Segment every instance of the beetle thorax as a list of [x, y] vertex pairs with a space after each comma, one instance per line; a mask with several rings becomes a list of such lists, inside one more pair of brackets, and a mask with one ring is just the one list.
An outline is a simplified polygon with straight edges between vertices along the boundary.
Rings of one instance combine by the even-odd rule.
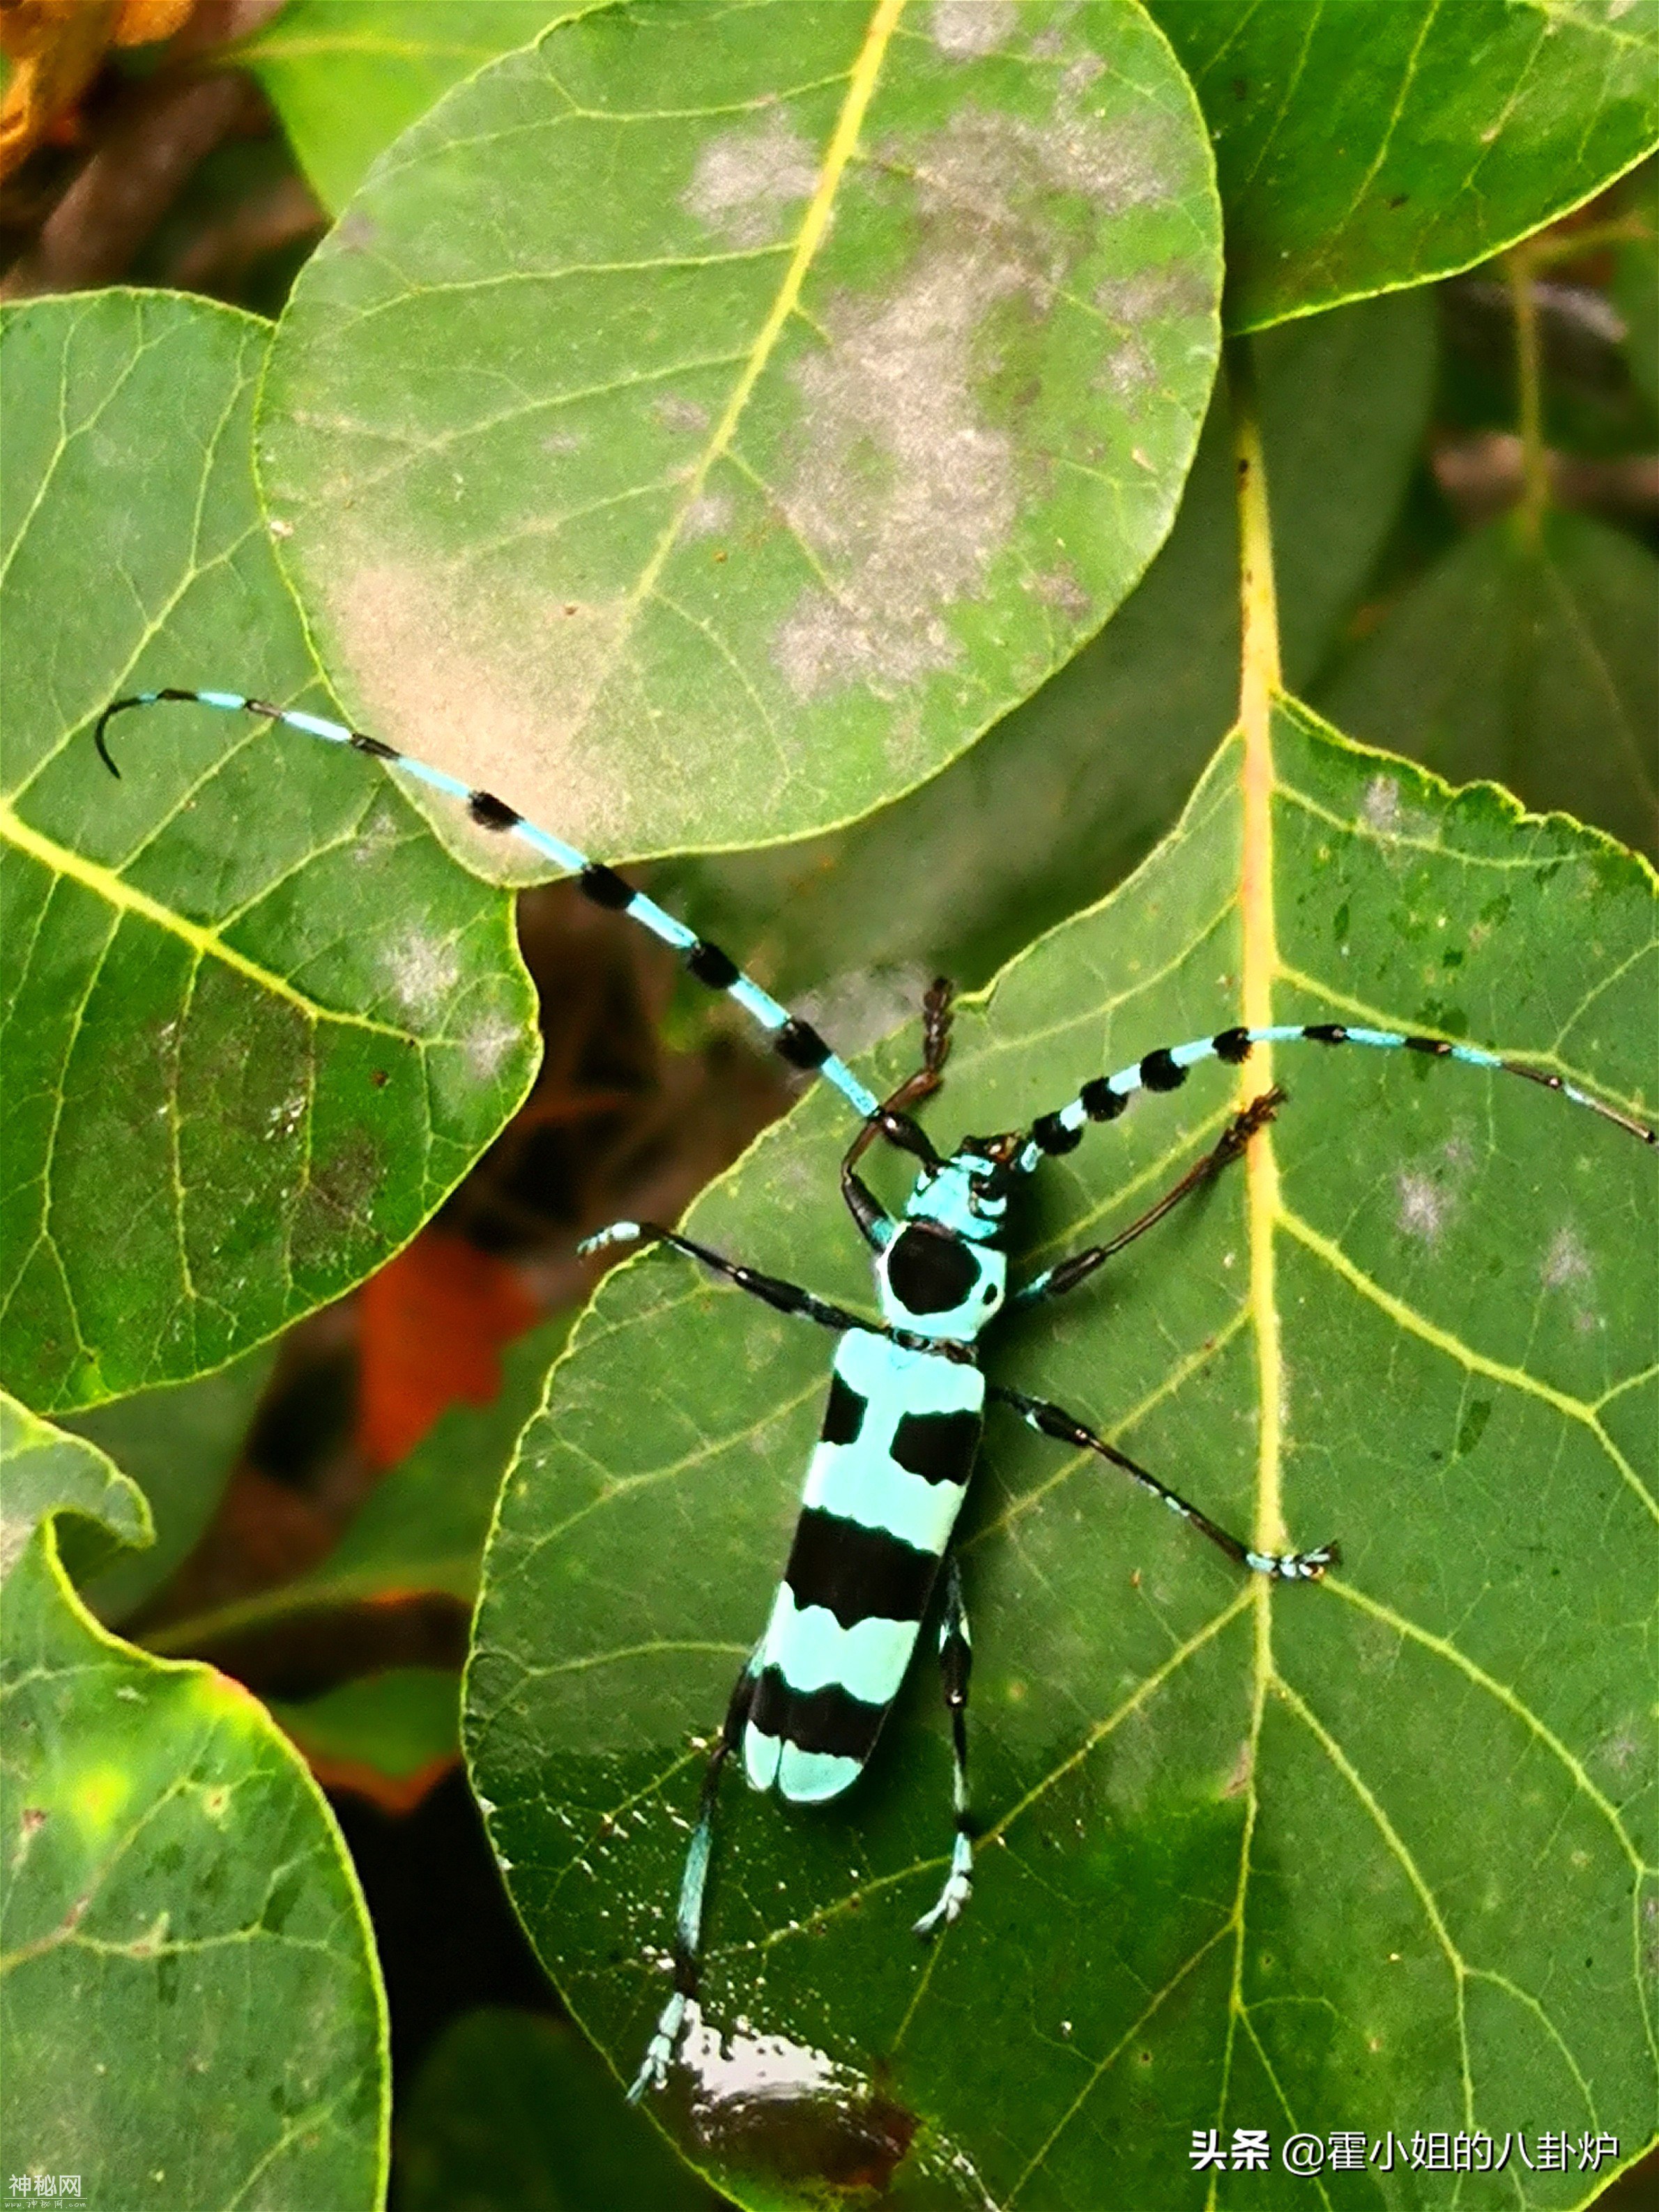
[[923, 1170], [906, 1203], [902, 1220], [877, 1260], [878, 1288], [884, 1317], [893, 1326], [945, 1341], [970, 1342], [1000, 1305], [1006, 1287], [1007, 1259], [1001, 1247], [1007, 1200], [1002, 1176], [994, 1163], [971, 1152], [960, 1152], [937, 1169]]

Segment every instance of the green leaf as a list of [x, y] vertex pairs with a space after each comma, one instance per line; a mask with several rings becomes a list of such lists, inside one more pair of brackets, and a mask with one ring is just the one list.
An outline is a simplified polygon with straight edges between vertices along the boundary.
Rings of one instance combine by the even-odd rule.
[[198, 300], [118, 291], [27, 304], [0, 324], [9, 416], [0, 525], [7, 651], [0, 677], [0, 897], [3, 897], [3, 1196], [0, 1202], [0, 1292], [10, 1387], [42, 1410], [67, 1409], [210, 1370], [353, 1285], [413, 1234], [514, 1109], [534, 1070], [532, 994], [513, 940], [508, 905], [446, 860], [405, 800], [368, 762], [198, 708], [171, 708], [112, 726], [124, 780], [112, 783], [94, 753], [90, 722], [106, 701], [140, 686], [216, 684], [327, 705], [260, 525], [249, 464], [249, 419], [269, 326]]
[[117, 1401], [64, 1425], [98, 1447], [139, 1484], [153, 1516], [156, 1538], [149, 1550], [122, 1557], [78, 1584], [82, 1598], [103, 1620], [120, 1620], [161, 1588], [195, 1546], [218, 1505], [276, 1358], [275, 1346], [264, 1346], [210, 1376]]
[[[1212, 407], [1173, 532], [1142, 583], [1102, 635], [961, 760], [897, 804], [838, 834], [769, 851], [679, 864], [653, 885], [716, 941], [750, 955], [773, 985], [789, 993], [830, 983], [819, 1011], [842, 1034], [879, 1034], [893, 984], [878, 971], [909, 969], [977, 984], [1042, 929], [1103, 894], [1166, 832], [1235, 714], [1238, 679], [1237, 519], [1225, 392]], [[1426, 295], [1401, 295], [1302, 322], [1267, 336], [1257, 348], [1290, 681], [1304, 684], [1322, 662], [1395, 515], [1427, 417], [1437, 349], [1433, 310]]]
[[289, 0], [277, 16], [236, 49], [236, 59], [256, 76], [276, 109], [296, 155], [325, 205], [337, 213], [354, 191], [374, 158], [453, 83], [491, 58], [526, 43], [562, 10], [554, 0]]
[[1244, 0], [1148, 0], [1197, 90], [1213, 141], [1227, 228], [1230, 328], [1252, 330], [1356, 297], [1419, 283], [1469, 267], [1591, 198], [1659, 143], [1659, 71], [1654, 68], [1659, 0], [1424, 0], [1351, 9], [1298, 0], [1265, 6]]
[[723, 2201], [671, 2156], [642, 2118], [629, 2111], [614, 2081], [587, 2046], [570, 2030], [532, 2014], [492, 2008], [466, 2014], [448, 2029], [420, 2069], [398, 2136], [400, 2212], [711, 2212]]
[[[208, 1668], [159, 1662], [110, 1637], [82, 1607], [60, 1565], [52, 1521], [56, 1510], [94, 1510], [100, 1486], [112, 1531], [130, 1539], [143, 1518], [143, 1496], [89, 1444], [52, 1431], [5, 1401], [7, 1516], [20, 1474], [39, 1525], [6, 1579], [0, 1639], [0, 1710], [7, 1748], [0, 1769], [0, 1848], [8, 1877], [0, 1978], [0, 2057], [7, 2087], [7, 2172], [77, 2175], [83, 2203], [208, 2212], [234, 2203], [371, 2211], [383, 2203], [389, 2092], [385, 2008], [362, 1901], [333, 1819], [303, 1765], [249, 1693]], [[63, 1474], [57, 1502], [39, 1481], [53, 1464]]]
[[[993, 1376], [1066, 1406], [1231, 1527], [1274, 1544], [1342, 1540], [1344, 1565], [1319, 1588], [1255, 1583], [1127, 1481], [993, 1411], [960, 1548], [974, 1638], [973, 1801], [981, 1834], [972, 1905], [931, 1949], [908, 1931], [939, 1889], [951, 1834], [949, 1734], [925, 1652], [855, 1794], [796, 1813], [726, 1784], [703, 1988], [706, 2033], [653, 2107], [744, 2204], [769, 2206], [839, 2160], [896, 2173], [893, 2203], [1018, 2203], [1020, 2212], [1113, 2202], [1198, 2206], [1209, 2185], [1188, 2166], [1192, 2130], [1446, 2129], [1612, 2130], [1630, 2154], [1650, 2133], [1658, 2077], [1638, 1975], [1659, 1828], [1649, 1672], [1632, 1660], [1656, 1621], [1659, 1195], [1654, 1152], [1528, 1084], [1413, 1057], [1302, 1045], [1273, 1059], [1291, 1096], [1265, 1148], [1064, 1303], [1006, 1323], [986, 1347]], [[622, 2071], [637, 2066], [655, 2012], [700, 1757], [772, 1601], [822, 1405], [830, 1340], [655, 1253], [607, 1277], [509, 1476], [487, 1561], [468, 1679], [467, 1756], [518, 1910], [576, 2015]], [[1652, 872], [1597, 836], [1336, 741], [1305, 708], [1274, 712], [1273, 775], [1248, 836], [1238, 740], [1222, 748], [1173, 836], [1116, 895], [1043, 939], [963, 1010], [935, 1133], [1024, 1126], [1096, 1073], [1239, 1019], [1246, 988], [1273, 1018], [1427, 1025], [1531, 1055], [1651, 1120], [1659, 1097], [1658, 939]], [[1132, 1220], [1270, 1079], [1261, 1054], [1237, 1073], [1212, 1062], [1041, 1171], [1017, 1235], [1016, 1279]], [[698, 1201], [691, 1230], [716, 1248], [868, 1310], [868, 1267], [836, 1192], [847, 1117], [817, 1092]], [[1251, 2204], [1303, 2206], [1306, 2183], [1275, 2170], [1250, 2179]], [[878, 1055], [878, 1084], [915, 1064], [914, 1034]], [[1540, 2206], [1578, 2202], [1577, 2178], [1527, 2185]]]
[[[298, 283], [273, 349], [258, 426], [261, 473], [307, 617], [360, 725], [503, 796], [545, 826], [605, 854], [755, 842], [828, 827], [899, 793], [945, 762], [1073, 652], [1127, 593], [1169, 528], [1213, 379], [1219, 223], [1202, 122], [1163, 40], [1133, 0], [898, 14], [896, 0], [760, 0], [734, 13], [684, 4], [606, 8], [568, 21], [449, 93], [373, 173]], [[520, 866], [506, 843], [471, 832], [466, 852]]]
[[470, 1604], [477, 1592], [481, 1559], [501, 1482], [520, 1432], [540, 1403], [548, 1371], [562, 1350], [576, 1316], [572, 1310], [555, 1316], [502, 1351], [501, 1392], [487, 1407], [458, 1404], [446, 1412], [422, 1442], [376, 1484], [330, 1554], [301, 1576], [204, 1614], [167, 1624], [147, 1640], [157, 1650], [184, 1650], [300, 1613], [434, 1594], [447, 1595]]
[[388, 1669], [341, 1684], [318, 1697], [297, 1702], [271, 1701], [270, 1714], [313, 1765], [321, 1765], [331, 1786], [350, 1780], [350, 1770], [362, 1769], [396, 1784], [422, 1784], [433, 1771], [459, 1759], [459, 1678], [453, 1670], [410, 1667]]
[[1629, 184], [1623, 198], [1623, 212], [1643, 223], [1646, 235], [1621, 244], [1616, 254], [1612, 293], [1627, 325], [1626, 350], [1634, 378], [1650, 404], [1659, 407], [1659, 162], [1652, 162]]
[[1386, 745], [1405, 745], [1438, 772], [1458, 781], [1485, 776], [1503, 782], [1531, 807], [1565, 809], [1659, 859], [1659, 657], [1654, 643], [1659, 562], [1639, 543], [1585, 516], [1550, 513], [1535, 537], [1518, 514], [1503, 518], [1457, 544], [1419, 580], [1344, 665], [1319, 700], [1322, 708], [1361, 738]]
[[42, 1521], [54, 1514], [71, 1515], [102, 1529], [106, 1540], [139, 1547], [154, 1542], [153, 1518], [142, 1491], [96, 1449], [36, 1418], [9, 1395], [0, 1392], [0, 1578], [10, 1572]]

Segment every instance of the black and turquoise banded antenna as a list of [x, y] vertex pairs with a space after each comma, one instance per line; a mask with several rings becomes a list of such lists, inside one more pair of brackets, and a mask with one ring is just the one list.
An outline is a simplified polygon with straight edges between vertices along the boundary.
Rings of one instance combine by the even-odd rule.
[[[366, 754], [463, 805], [474, 823], [487, 830], [514, 835], [538, 854], [574, 875], [583, 894], [598, 906], [627, 914], [682, 956], [688, 971], [703, 985], [725, 993], [768, 1034], [774, 1048], [792, 1067], [830, 1080], [863, 1121], [875, 1121], [902, 1148], [919, 1152], [924, 1139], [905, 1115], [878, 1100], [810, 1023], [793, 1014], [741, 970], [720, 947], [701, 937], [610, 867], [528, 820], [504, 801], [349, 726], [238, 693], [168, 687], [120, 697], [104, 708], [94, 728], [94, 744], [112, 775], [121, 776], [106, 739], [109, 722], [121, 712], [166, 703], [189, 703], [258, 717]], [[1330, 1022], [1224, 1029], [1208, 1036], [1154, 1049], [1109, 1075], [1091, 1079], [1065, 1106], [1036, 1116], [1016, 1164], [1023, 1174], [1077, 1147], [1089, 1123], [1115, 1121], [1140, 1091], [1163, 1094], [1182, 1087], [1191, 1067], [1211, 1059], [1240, 1066], [1257, 1047], [1305, 1042], [1410, 1052], [1525, 1079], [1587, 1109], [1650, 1146], [1659, 1144], [1659, 1130], [1580, 1088], [1559, 1073], [1481, 1048], [1428, 1035]]]
[[820, 1075], [837, 1088], [862, 1120], [878, 1112], [879, 1103], [808, 1022], [794, 1015], [742, 971], [721, 948], [697, 934], [614, 871], [556, 836], [533, 824], [503, 801], [363, 732], [322, 717], [229, 691], [167, 688], [120, 697], [102, 710], [94, 738], [102, 762], [118, 780], [120, 773], [106, 742], [108, 725], [116, 714], [158, 704], [188, 703], [264, 719], [382, 761], [400, 773], [464, 805], [472, 822], [488, 830], [515, 836], [539, 855], [574, 875], [583, 895], [601, 908], [626, 914], [681, 955], [688, 972], [708, 988], [723, 992], [767, 1033], [774, 1048], [792, 1067]]
[[[936, 1592], [943, 1593], [936, 1650], [951, 1740], [953, 1837], [938, 1899], [914, 1925], [925, 1936], [951, 1924], [969, 1900], [975, 1862], [967, 1770], [971, 1639], [954, 1534], [990, 1408], [1006, 1408], [1042, 1437], [1127, 1475], [1244, 1571], [1282, 1583], [1316, 1584], [1341, 1559], [1334, 1540], [1304, 1550], [1270, 1552], [1229, 1531], [1066, 1409], [992, 1381], [981, 1368], [982, 1338], [1000, 1311], [1062, 1297], [1238, 1161], [1285, 1101], [1267, 1089], [1235, 1113], [1216, 1144], [1147, 1209], [1107, 1241], [1073, 1254], [1019, 1285], [1008, 1283], [1014, 1192], [1043, 1159], [1073, 1152], [1090, 1123], [1115, 1121], [1138, 1093], [1173, 1091], [1206, 1059], [1240, 1066], [1258, 1047], [1304, 1042], [1412, 1051], [1541, 1084], [1651, 1146], [1654, 1129], [1547, 1070], [1449, 1040], [1336, 1023], [1230, 1028], [1182, 1045], [1157, 1048], [1021, 1129], [963, 1139], [948, 1157], [939, 1153], [912, 1111], [941, 1087], [950, 1046], [951, 987], [936, 981], [923, 1003], [921, 1066], [884, 1100], [869, 1092], [814, 1032], [738, 972], [729, 957], [567, 842], [533, 827], [502, 802], [343, 726], [232, 693], [165, 690], [115, 702], [97, 724], [97, 747], [113, 773], [104, 733], [114, 713], [173, 700], [252, 714], [370, 754], [465, 805], [474, 822], [522, 839], [567, 870], [597, 903], [629, 913], [682, 953], [691, 973], [744, 1006], [792, 1065], [827, 1075], [860, 1116], [840, 1170], [842, 1198], [871, 1256], [878, 1318], [858, 1314], [653, 1223], [619, 1221], [586, 1241], [585, 1250], [660, 1244], [777, 1310], [822, 1326], [838, 1337], [820, 1437], [810, 1460], [790, 1553], [766, 1628], [739, 1674], [709, 1756], [685, 1859], [666, 1966], [672, 1976], [630, 2095], [663, 2085], [697, 2009], [702, 1936], [721, 1770], [735, 1754], [751, 1787], [804, 1806], [839, 1799], [861, 1776], [903, 1680]], [[883, 1138], [917, 1161], [915, 1186], [895, 1218], [858, 1174], [862, 1156]]]

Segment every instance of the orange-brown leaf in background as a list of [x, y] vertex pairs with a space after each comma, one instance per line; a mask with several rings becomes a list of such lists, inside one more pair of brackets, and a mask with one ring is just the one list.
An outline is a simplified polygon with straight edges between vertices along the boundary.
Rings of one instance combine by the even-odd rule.
[[188, 17], [194, 0], [0, 0], [0, 48], [14, 65], [0, 107], [0, 179], [13, 172], [75, 104], [94, 76], [109, 46], [150, 43], [173, 36]]
[[459, 1751], [435, 1759], [406, 1774], [391, 1775], [366, 1760], [342, 1758], [310, 1748], [301, 1733], [293, 1732], [293, 1739], [321, 1788], [330, 1791], [348, 1791], [368, 1800], [387, 1814], [401, 1817], [416, 1809], [430, 1791], [459, 1764]]
[[500, 1350], [538, 1318], [538, 1306], [517, 1270], [451, 1233], [429, 1228], [365, 1285], [362, 1295], [359, 1445], [374, 1466], [386, 1468], [407, 1455], [447, 1407], [459, 1401], [487, 1405], [501, 1388]]

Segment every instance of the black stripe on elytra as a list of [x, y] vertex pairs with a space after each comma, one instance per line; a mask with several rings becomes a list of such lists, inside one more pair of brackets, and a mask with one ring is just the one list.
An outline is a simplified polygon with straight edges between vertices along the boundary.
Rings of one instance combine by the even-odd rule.
[[981, 1427], [980, 1414], [965, 1409], [951, 1412], [912, 1413], [902, 1415], [896, 1425], [890, 1455], [901, 1467], [933, 1485], [942, 1482], [967, 1483]]
[[1218, 1058], [1226, 1064], [1240, 1065], [1248, 1059], [1253, 1048], [1248, 1029], [1238, 1025], [1218, 1033], [1212, 1040], [1212, 1047]]
[[851, 1628], [863, 1619], [873, 1617], [894, 1620], [921, 1620], [939, 1564], [937, 1553], [918, 1549], [883, 1529], [872, 1528], [814, 1507], [805, 1507], [799, 1517], [785, 1577], [798, 1610], [814, 1604], [829, 1609], [842, 1628]]
[[1450, 1054], [1453, 1047], [1447, 1041], [1430, 1036], [1407, 1036], [1404, 1041], [1406, 1048], [1436, 1057], [1445, 1057]]
[[519, 812], [489, 792], [475, 788], [468, 796], [467, 805], [471, 818], [481, 827], [495, 831], [506, 831], [518, 825], [524, 819]]
[[1305, 1039], [1329, 1045], [1343, 1044], [1349, 1041], [1347, 1030], [1342, 1024], [1333, 1023], [1304, 1025], [1302, 1033]]
[[953, 1311], [961, 1307], [978, 1283], [981, 1271], [979, 1260], [964, 1241], [947, 1232], [913, 1224], [902, 1230], [890, 1247], [885, 1259], [888, 1286], [909, 1314], [919, 1315]]
[[863, 1704], [834, 1684], [807, 1693], [790, 1687], [777, 1667], [768, 1666], [760, 1675], [748, 1725], [805, 1751], [849, 1758], [862, 1764], [872, 1752], [888, 1707]]
[[846, 1383], [839, 1374], [832, 1375], [821, 1433], [822, 1441], [842, 1446], [855, 1442], [861, 1429], [869, 1401]]
[[[364, 732], [352, 732], [349, 741], [352, 748], [375, 758], [397, 761], [402, 757], [396, 748]], [[249, 702], [250, 706], [260, 712], [276, 712]]]

